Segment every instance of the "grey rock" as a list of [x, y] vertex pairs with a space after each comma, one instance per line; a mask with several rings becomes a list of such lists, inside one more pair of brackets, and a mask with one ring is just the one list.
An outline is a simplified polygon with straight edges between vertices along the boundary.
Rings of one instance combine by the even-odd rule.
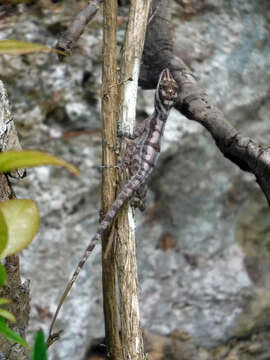
[[[264, 200], [257, 202], [257, 186], [253, 177], [242, 172], [220, 154], [209, 134], [200, 126], [173, 112], [170, 117], [166, 131], [160, 161], [149, 185], [148, 208], [145, 213], [136, 215], [137, 225], [138, 263], [141, 292], [141, 311], [142, 323], [145, 328], [163, 335], [178, 329], [188, 332], [196, 344], [205, 348], [221, 347], [216, 350], [217, 359], [235, 356], [225, 345], [231, 339], [250, 336], [260, 331], [259, 345], [264, 342], [264, 330], [269, 326], [268, 241], [269, 231]], [[28, 177], [15, 186], [18, 197], [30, 197], [36, 201], [41, 212], [42, 222], [39, 235], [27, 250], [22, 253], [22, 270], [25, 277], [31, 279], [32, 310], [28, 338], [40, 327], [47, 331], [62, 290], [96, 228], [99, 210], [101, 139], [97, 129], [101, 128], [99, 91], [100, 86], [101, 34], [100, 15], [86, 30], [70, 58], [59, 64], [55, 54], [43, 54], [14, 57], [0, 57], [0, 71], [8, 86], [15, 120], [22, 139], [23, 146], [45, 150], [72, 162], [80, 168], [81, 176], [75, 179], [63, 170], [51, 168], [30, 169]], [[239, 130], [264, 144], [270, 144], [269, 115], [270, 69], [269, 50], [270, 2], [261, 0], [257, 1], [232, 0], [180, 1], [172, 2], [175, 51], [189, 64], [212, 99]], [[102, 308], [100, 250], [98, 246], [80, 276], [65, 305], [56, 326], [65, 330], [61, 342], [52, 346], [50, 353], [53, 359], [82, 359], [90, 339], [104, 336]], [[41, 4], [37, 12], [21, 11], [1, 30], [1, 38], [25, 39], [53, 45], [58, 34], [51, 30], [62, 24], [68, 24], [76, 10], [71, 0], [71, 6]], [[140, 94], [139, 109], [148, 113], [152, 112], [152, 92], [146, 91]], [[69, 132], [77, 129], [94, 130], [90, 135], [86, 131], [75, 136]]]

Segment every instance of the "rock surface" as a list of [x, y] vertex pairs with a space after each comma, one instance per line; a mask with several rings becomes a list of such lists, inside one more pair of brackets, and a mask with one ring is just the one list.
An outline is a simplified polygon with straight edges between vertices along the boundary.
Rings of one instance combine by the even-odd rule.
[[[141, 291], [141, 314], [143, 327], [164, 336], [175, 330], [190, 334], [195, 359], [210, 359], [243, 360], [268, 358], [269, 298], [269, 212], [265, 200], [260, 194], [253, 177], [243, 173], [221, 155], [206, 130], [172, 111], [167, 127], [160, 161], [149, 185], [148, 207], [145, 213], [136, 215], [137, 225], [138, 263]], [[55, 54], [42, 54], [17, 57], [0, 56], [0, 77], [8, 86], [15, 119], [25, 148], [39, 148], [55, 154], [77, 165], [81, 171], [79, 179], [71, 177], [64, 170], [43, 167], [30, 170], [28, 177], [15, 187], [17, 196], [35, 199], [40, 209], [42, 220], [39, 236], [22, 255], [22, 268], [24, 276], [31, 279], [32, 309], [29, 336], [41, 326], [47, 330], [61, 292], [96, 228], [99, 210], [99, 198], [101, 142], [100, 97], [102, 26], [102, 17], [98, 15], [83, 34], [71, 57], [63, 63], [59, 63]], [[263, 144], [270, 143], [269, 109], [270, 75], [270, 3], [266, 0], [251, 1], [241, 0], [172, 0], [172, 22], [175, 53], [181, 56], [194, 71], [214, 103], [222, 109], [231, 123], [240, 131]], [[57, 327], [65, 329], [62, 341], [51, 348], [51, 359], [82, 359], [90, 340], [104, 335], [102, 305], [100, 251], [98, 247], [82, 272], [60, 315]], [[65, 28], [84, 1], [67, 0], [63, 3], [44, 0], [30, 7], [19, 6], [0, 20], [0, 39], [13, 38], [55, 45], [58, 33]], [[153, 91], [144, 91], [139, 98], [139, 113], [152, 113]], [[120, 22], [119, 38], [123, 37], [125, 10]]]

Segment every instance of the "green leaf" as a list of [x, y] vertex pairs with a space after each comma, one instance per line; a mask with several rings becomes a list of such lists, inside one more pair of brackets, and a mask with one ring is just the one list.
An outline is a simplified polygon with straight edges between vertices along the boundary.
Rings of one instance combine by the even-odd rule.
[[0, 317], [4, 318], [12, 322], [15, 322], [16, 320], [13, 314], [8, 311], [4, 309], [1, 309], [0, 307]]
[[0, 298], [0, 305], [3, 305], [11, 303], [11, 300], [9, 299], [4, 298]]
[[[8, 237], [8, 230], [6, 222], [4, 217], [1, 211], [0, 212], [0, 256], [2, 252], [3, 252], [7, 245]], [[0, 285], [2, 285], [1, 282], [1, 274], [2, 270], [0, 268]]]
[[21, 168], [38, 166], [45, 165], [53, 165], [67, 168], [71, 172], [75, 175], [78, 175], [79, 173], [78, 169], [71, 164], [60, 159], [50, 154], [38, 151], [30, 150], [25, 150], [23, 151], [11, 151], [5, 152], [0, 154], [0, 172], [9, 172]]
[[55, 52], [64, 56], [68, 55], [64, 52], [56, 49], [50, 48], [44, 45], [36, 43], [27, 42], [16, 40], [9, 39], [7, 40], [0, 40], [0, 54], [17, 55], [22, 55], [31, 53], [50, 52]]
[[4, 319], [0, 317], [0, 334], [6, 338], [21, 345], [25, 347], [30, 347], [27, 343], [21, 336], [10, 329], [8, 327], [6, 324]]
[[38, 230], [40, 222], [40, 218], [38, 209], [34, 201], [27, 199], [15, 199], [9, 200], [0, 203], [0, 209], [5, 219], [8, 229], [8, 242], [5, 250], [1, 253], [0, 258], [3, 258], [7, 256], [18, 252], [28, 246], [31, 241], [32, 241]]
[[31, 360], [47, 360], [47, 352], [46, 345], [43, 332], [42, 330], [39, 330], [36, 334], [34, 348], [32, 355]]
[[[5, 282], [6, 276], [6, 272], [5, 268], [1, 263], [0, 265], [0, 286], [3, 286]], [[5, 299], [0, 299], [3, 300]]]

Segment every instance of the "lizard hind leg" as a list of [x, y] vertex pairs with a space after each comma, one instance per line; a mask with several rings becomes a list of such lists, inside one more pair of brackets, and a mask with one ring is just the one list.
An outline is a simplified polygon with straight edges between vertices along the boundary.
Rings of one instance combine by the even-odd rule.
[[132, 197], [131, 205], [136, 208], [143, 212], [146, 208], [146, 199], [147, 189], [147, 185], [145, 184], [135, 192], [133, 199]]

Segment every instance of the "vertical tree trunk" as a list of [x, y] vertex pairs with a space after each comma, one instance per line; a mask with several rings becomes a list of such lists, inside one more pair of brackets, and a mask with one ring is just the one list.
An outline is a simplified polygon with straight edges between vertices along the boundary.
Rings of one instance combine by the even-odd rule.
[[[113, 0], [104, 0], [103, 50], [102, 101], [103, 137], [103, 164], [108, 165], [116, 165], [116, 154], [110, 147], [116, 145], [117, 117], [118, 96], [117, 81], [117, 1]], [[104, 312], [105, 320], [105, 332], [109, 359], [114, 360], [122, 360], [122, 353], [119, 335], [118, 318], [118, 312], [116, 296], [116, 288], [114, 246], [109, 246], [114, 240], [115, 232], [113, 226], [109, 234], [107, 234], [103, 237], [102, 246], [103, 291]], [[109, 209], [115, 198], [117, 174], [115, 169], [104, 169], [102, 179], [102, 209], [105, 214]]]
[[[135, 230], [134, 221], [130, 207], [126, 205], [119, 214], [118, 219], [118, 232], [117, 251], [116, 256], [120, 298], [121, 336], [124, 360], [140, 360], [145, 359], [141, 328], [140, 327], [139, 305], [138, 298], [138, 281], [137, 274], [136, 253]], [[141, 59], [143, 48], [148, 16], [151, 0], [131, 0], [130, 10], [128, 24], [126, 32], [121, 63], [121, 67], [119, 117], [120, 122], [124, 129], [128, 128], [132, 133], [135, 122], [138, 81]]]
[[[5, 265], [7, 274], [6, 278], [6, 282], [4, 286], [0, 288], [0, 297], [8, 298], [12, 300], [12, 304], [4, 308], [12, 312], [16, 319], [16, 324], [8, 324], [12, 329], [23, 337], [25, 336], [25, 331], [28, 324], [30, 307], [29, 282], [22, 284], [20, 275], [19, 262], [19, 255], [13, 255], [5, 258]], [[0, 358], [8, 360], [29, 360], [29, 351], [21, 346], [15, 344], [0, 335]], [[15, 198], [15, 195], [5, 174], [0, 173], [0, 202]], [[6, 94], [0, 94], [0, 115], [4, 116], [10, 116], [9, 106], [7, 96]], [[7, 120], [1, 117], [0, 119], [3, 123]], [[0, 149], [3, 149], [3, 144], [0, 144]], [[5, 93], [5, 89], [3, 86], [2, 89]]]

